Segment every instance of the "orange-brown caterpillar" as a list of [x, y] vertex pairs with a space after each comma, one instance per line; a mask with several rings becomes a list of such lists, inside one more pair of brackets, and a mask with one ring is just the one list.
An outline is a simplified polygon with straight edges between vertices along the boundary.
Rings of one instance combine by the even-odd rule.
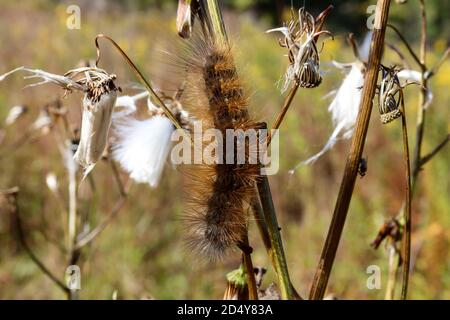
[[[246, 159], [245, 164], [226, 164], [225, 155], [229, 152], [236, 154], [235, 150], [225, 150], [222, 161], [217, 164], [204, 164], [188, 165], [185, 171], [190, 179], [186, 191], [187, 195], [185, 218], [189, 246], [206, 258], [214, 260], [222, 257], [226, 250], [242, 244], [243, 237], [246, 233], [248, 220], [248, 205], [253, 193], [256, 180], [259, 174], [259, 166], [255, 164], [249, 164], [248, 158], [251, 147], [246, 149]], [[187, 78], [186, 97], [184, 105], [190, 114], [198, 120], [202, 121], [203, 130], [213, 128], [220, 130], [225, 141], [225, 130], [230, 129], [240, 129], [244, 130], [258, 128], [258, 123], [251, 119], [248, 109], [249, 101], [237, 72], [230, 48], [203, 39], [196, 39], [191, 47], [190, 57], [186, 59], [187, 65]]]

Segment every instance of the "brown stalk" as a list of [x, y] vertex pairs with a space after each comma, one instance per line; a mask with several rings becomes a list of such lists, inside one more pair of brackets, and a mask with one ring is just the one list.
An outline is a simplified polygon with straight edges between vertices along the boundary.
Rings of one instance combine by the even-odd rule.
[[402, 117], [402, 132], [404, 151], [404, 163], [406, 171], [406, 193], [405, 202], [406, 206], [404, 212], [403, 251], [403, 274], [402, 289], [401, 296], [403, 300], [407, 300], [407, 295], [409, 280], [409, 276], [411, 256], [411, 174], [409, 154], [409, 148], [407, 128], [406, 117], [405, 109], [403, 101], [403, 94], [400, 90], [401, 107]]
[[241, 249], [242, 253], [242, 258], [245, 271], [247, 286], [248, 288], [249, 300], [258, 300], [258, 296], [256, 283], [252, 259], [251, 257], [252, 249], [249, 244], [248, 235], [245, 235]]
[[384, 43], [384, 40], [390, 5], [390, 0], [378, 0], [371, 46], [364, 84], [362, 91], [362, 98], [355, 128], [355, 132], [352, 141], [345, 168], [344, 173], [331, 223], [314, 278], [310, 294], [310, 299], [319, 300], [323, 299], [341, 236], [344, 226], [355, 183], [367, 133], [373, 102]]

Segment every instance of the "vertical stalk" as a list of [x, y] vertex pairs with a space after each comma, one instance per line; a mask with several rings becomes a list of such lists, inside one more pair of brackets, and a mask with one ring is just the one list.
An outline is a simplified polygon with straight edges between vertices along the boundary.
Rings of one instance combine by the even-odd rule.
[[414, 151], [413, 165], [412, 180], [412, 188], [414, 193], [417, 178], [420, 171], [421, 165], [421, 151], [423, 139], [426, 111], [425, 107], [426, 101], [426, 89], [428, 84], [425, 76], [426, 68], [426, 55], [427, 33], [426, 11], [425, 6], [424, 0], [420, 0], [421, 22], [421, 30], [420, 53], [419, 59], [422, 66], [422, 73], [420, 85], [421, 85], [421, 89], [419, 97], [419, 107], [417, 112], [416, 133], [416, 139]]
[[272, 250], [272, 255], [280, 286], [281, 293], [284, 300], [289, 300], [294, 299], [294, 291], [291, 284], [286, 259], [284, 253], [280, 231], [272, 198], [269, 184], [267, 176], [263, 175], [258, 182], [258, 189], [261, 201], [265, 221], [267, 225], [268, 233]]
[[206, 0], [207, 6], [208, 11], [211, 19], [214, 35], [220, 42], [221, 43], [225, 45], [228, 45], [228, 38], [223, 20], [223, 17], [219, 6], [217, 0]]
[[258, 300], [258, 296], [256, 282], [254, 272], [253, 263], [251, 257], [251, 248], [249, 244], [248, 237], [248, 235], [245, 235], [244, 240], [242, 251], [243, 264], [245, 269], [245, 273], [248, 290], [249, 296], [249, 300]]
[[396, 282], [397, 280], [397, 275], [399, 263], [398, 258], [399, 260], [399, 256], [393, 240], [392, 242], [389, 246], [388, 250], [389, 260], [389, 270], [385, 296], [385, 300], [394, 300]]
[[[70, 252], [72, 252], [76, 241], [76, 234], [77, 230], [76, 226], [77, 214], [77, 189], [76, 174], [76, 170], [71, 164], [68, 169], [69, 181], [68, 191], [69, 193], [69, 214], [68, 225], [69, 243], [68, 247]], [[71, 159], [67, 161], [72, 161]]]
[[406, 190], [404, 217], [403, 247], [403, 274], [402, 289], [401, 296], [403, 300], [407, 299], [408, 284], [409, 280], [409, 275], [411, 255], [411, 175], [409, 153], [408, 136], [405, 110], [403, 102], [403, 94], [404, 93], [400, 92], [402, 101], [401, 107], [402, 117], [402, 131], [404, 151], [404, 163], [406, 171]]
[[332, 219], [313, 282], [309, 298], [319, 300], [323, 299], [341, 236], [343, 230], [357, 175], [359, 164], [362, 154], [369, 124], [378, 75], [384, 43], [385, 32], [389, 14], [390, 0], [378, 0], [377, 5], [372, 39], [367, 70], [362, 91], [362, 98], [355, 128], [355, 132], [353, 137], [344, 172], [337, 200]]

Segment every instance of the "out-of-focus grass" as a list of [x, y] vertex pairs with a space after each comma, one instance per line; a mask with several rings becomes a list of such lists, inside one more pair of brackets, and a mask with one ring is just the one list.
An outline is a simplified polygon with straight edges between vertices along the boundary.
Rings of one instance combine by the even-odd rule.
[[[142, 297], [169, 298], [220, 298], [225, 288], [225, 274], [239, 264], [239, 254], [230, 254], [226, 260], [215, 264], [202, 263], [184, 247], [182, 226], [179, 218], [183, 207], [181, 191], [183, 180], [177, 170], [168, 165], [160, 185], [155, 191], [144, 185], [133, 186], [129, 199], [117, 218], [83, 254], [80, 260], [82, 275], [82, 299], [110, 299], [114, 290], [118, 290], [119, 298], [133, 299]], [[323, 83], [319, 88], [299, 91], [281, 131], [280, 140], [280, 172], [270, 179], [293, 281], [302, 295], [307, 295], [334, 206], [348, 148], [348, 142], [341, 142], [313, 166], [299, 168], [293, 176], [286, 173], [290, 168], [322, 147], [332, 130], [327, 109], [329, 102], [321, 97], [338, 86], [344, 75], [330, 66], [331, 59], [350, 63], [353, 57], [340, 33], [334, 41], [326, 41], [322, 55]], [[82, 7], [82, 30], [66, 30], [66, 6], [44, 1], [22, 1], [16, 4], [2, 0], [0, 16], [0, 73], [21, 65], [61, 73], [73, 67], [81, 60], [95, 57], [94, 37], [98, 33], [105, 33], [115, 38], [159, 87], [168, 90], [176, 89], [178, 75], [162, 50], [177, 51], [183, 47], [175, 35], [174, 12], [147, 11], [143, 12], [114, 10], [106, 12]], [[401, 157], [402, 148], [400, 122], [381, 127], [375, 105], [364, 155], [368, 156], [368, 174], [362, 179], [358, 179], [341, 245], [330, 280], [329, 290], [341, 298], [383, 299], [387, 275], [387, 256], [382, 247], [376, 252], [369, 247], [384, 219], [396, 215], [403, 201], [404, 176]], [[19, 124], [8, 129], [4, 144], [0, 146], [0, 189], [17, 185], [21, 188], [20, 205], [29, 241], [48, 266], [62, 279], [67, 258], [44, 239], [39, 229], [63, 242], [60, 223], [62, 214], [54, 198], [45, 187], [45, 175], [50, 171], [56, 172], [63, 186], [65, 181], [64, 170], [52, 136], [44, 136], [35, 143], [26, 145], [6, 157], [7, 147], [21, 136], [43, 105], [61, 95], [60, 89], [49, 86], [23, 90], [25, 82], [19, 74], [0, 84], [0, 119], [4, 119], [9, 108], [16, 104], [27, 104], [31, 111]], [[450, 294], [449, 242], [450, 238], [448, 151], [444, 151], [425, 167], [422, 173], [413, 207], [415, 231], [413, 235], [413, 251], [420, 248], [411, 281], [411, 298], [448, 298]], [[271, 123], [284, 100], [275, 83], [281, 78], [287, 62], [274, 37], [263, 32], [268, 26], [249, 17], [227, 15], [240, 70], [252, 94], [252, 109], [256, 117]], [[19, 247], [10, 226], [10, 216], [0, 216], [0, 298], [64, 298], [60, 291], [44, 276]], [[424, 153], [429, 150], [448, 132], [450, 69], [448, 62], [431, 84], [435, 96], [427, 120]], [[94, 221], [98, 221], [109, 212], [118, 196], [107, 165], [101, 162], [93, 173], [99, 194], [98, 212], [92, 213]], [[102, 67], [117, 74], [121, 87], [136, 80], [110, 45], [102, 43], [103, 53]], [[255, 249], [254, 264], [269, 267], [266, 283], [276, 280], [256, 229], [252, 226], [250, 240]], [[410, 86], [406, 91], [409, 129], [413, 146], [418, 89]], [[379, 265], [382, 272], [382, 290], [369, 290], [366, 286], [368, 265]], [[71, 126], [79, 126], [80, 109], [79, 96], [74, 94], [63, 101], [70, 109]], [[445, 46], [439, 41], [431, 45], [430, 61], [436, 61]], [[399, 60], [387, 50], [384, 65]]]

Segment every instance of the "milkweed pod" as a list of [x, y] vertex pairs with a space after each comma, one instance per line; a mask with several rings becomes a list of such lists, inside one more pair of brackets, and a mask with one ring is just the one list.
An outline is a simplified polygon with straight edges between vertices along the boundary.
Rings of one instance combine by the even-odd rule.
[[399, 107], [403, 98], [401, 92], [402, 88], [400, 84], [399, 80], [397, 76], [398, 71], [393, 68], [392, 69], [382, 68], [383, 73], [383, 77], [381, 82], [379, 96], [379, 105], [380, 119], [383, 124], [389, 123], [401, 116], [401, 112]]
[[322, 34], [332, 35], [327, 31], [321, 31], [322, 26], [322, 22], [328, 10], [324, 11], [324, 15], [317, 24], [313, 16], [302, 8], [298, 11], [298, 17], [293, 16], [291, 21], [282, 27], [269, 30], [266, 33], [275, 32], [280, 32], [284, 35], [279, 41], [280, 46], [288, 50], [289, 65], [285, 75], [284, 84], [281, 91], [285, 92], [292, 83], [295, 83], [301, 87], [308, 88], [313, 88], [319, 86], [322, 80], [319, 69], [320, 61], [319, 52], [316, 45], [318, 37]]
[[94, 167], [96, 163], [100, 158], [105, 148], [109, 130], [111, 125], [112, 113], [116, 102], [117, 94], [115, 90], [103, 93], [99, 98], [92, 99], [87, 92], [83, 100], [83, 106], [82, 121], [79, 146], [74, 156], [74, 158], [84, 170], [84, 176], [85, 178]]

